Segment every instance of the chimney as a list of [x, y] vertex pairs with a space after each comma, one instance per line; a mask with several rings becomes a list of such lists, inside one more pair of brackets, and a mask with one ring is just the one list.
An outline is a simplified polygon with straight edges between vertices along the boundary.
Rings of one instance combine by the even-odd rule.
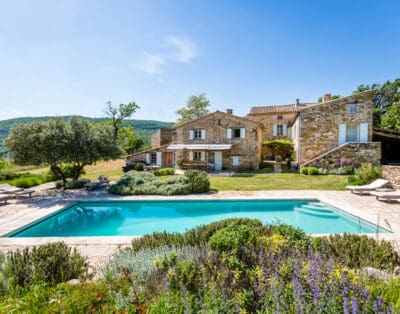
[[226, 109], [226, 113], [229, 114], [231, 114], [232, 116], [233, 112], [233, 109]]
[[296, 99], [296, 107], [299, 106], [300, 106], [300, 99]]
[[324, 94], [323, 98], [323, 102], [326, 102], [332, 100], [332, 95], [329, 93], [325, 94]]

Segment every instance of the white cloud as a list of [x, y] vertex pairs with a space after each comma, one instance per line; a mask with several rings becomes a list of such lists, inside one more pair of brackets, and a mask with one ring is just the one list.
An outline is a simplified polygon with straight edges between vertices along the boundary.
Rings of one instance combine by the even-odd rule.
[[187, 63], [197, 56], [198, 53], [195, 44], [191, 41], [189, 39], [175, 36], [170, 36], [165, 38], [165, 41], [173, 50], [171, 55], [173, 59], [174, 60], [178, 62]]
[[161, 72], [162, 67], [166, 61], [164, 56], [160, 54], [146, 53], [145, 52], [142, 59], [137, 66], [139, 70], [148, 74], [156, 74]]
[[145, 73], [152, 75], [159, 74], [168, 63], [188, 63], [192, 61], [198, 54], [197, 48], [194, 43], [190, 40], [186, 38], [175, 36], [168, 36], [163, 39], [163, 44], [158, 47], [153, 53], [146, 52], [142, 56], [136, 66], [137, 69]]

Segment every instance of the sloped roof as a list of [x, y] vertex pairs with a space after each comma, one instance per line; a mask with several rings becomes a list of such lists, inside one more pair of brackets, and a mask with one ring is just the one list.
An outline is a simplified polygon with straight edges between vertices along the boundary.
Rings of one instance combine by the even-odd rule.
[[298, 110], [307, 106], [317, 104], [315, 103], [302, 103], [298, 106], [295, 104], [274, 105], [268, 106], [261, 106], [251, 107], [249, 114], [250, 115], [258, 114], [279, 113], [297, 112]]

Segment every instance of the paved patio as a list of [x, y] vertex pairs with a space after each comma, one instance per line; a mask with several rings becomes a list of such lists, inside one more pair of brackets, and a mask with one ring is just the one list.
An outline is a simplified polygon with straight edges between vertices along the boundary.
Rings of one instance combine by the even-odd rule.
[[[35, 188], [36, 192], [32, 198], [26, 199], [11, 200], [8, 204], [0, 205], [0, 237], [18, 228], [49, 215], [77, 200], [132, 200], [155, 199], [159, 200], [166, 199], [170, 200], [177, 199], [308, 199], [316, 199], [339, 208], [351, 214], [388, 229], [392, 230], [392, 233], [376, 234], [372, 236], [391, 241], [399, 251], [400, 239], [400, 202], [389, 203], [376, 200], [374, 196], [359, 196], [346, 191], [257, 191], [253, 192], [227, 191], [196, 195], [176, 196], [167, 197], [163, 196], [113, 196], [104, 191], [93, 191], [89, 192], [81, 190], [60, 192], [52, 188], [51, 182]], [[129, 246], [133, 236], [114, 236], [112, 237], [71, 237], [59, 238], [55, 237], [49, 238], [0, 238], [0, 251], [7, 251], [34, 245], [42, 244], [52, 241], [63, 241], [79, 250], [89, 261], [93, 265], [97, 265], [105, 260], [120, 248]]]

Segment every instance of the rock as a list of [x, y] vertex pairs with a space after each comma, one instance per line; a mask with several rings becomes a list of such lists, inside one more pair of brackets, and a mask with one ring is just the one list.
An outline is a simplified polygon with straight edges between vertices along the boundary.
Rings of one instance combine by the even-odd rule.
[[76, 285], [80, 283], [80, 280], [78, 279], [72, 279], [68, 281], [67, 280], [67, 284], [74, 285]]
[[400, 277], [400, 266], [396, 266], [394, 270], [393, 275], [397, 277]]
[[360, 274], [364, 275], [368, 277], [373, 278], [386, 280], [391, 276], [388, 271], [375, 268], [371, 267], [365, 267], [360, 270]]

